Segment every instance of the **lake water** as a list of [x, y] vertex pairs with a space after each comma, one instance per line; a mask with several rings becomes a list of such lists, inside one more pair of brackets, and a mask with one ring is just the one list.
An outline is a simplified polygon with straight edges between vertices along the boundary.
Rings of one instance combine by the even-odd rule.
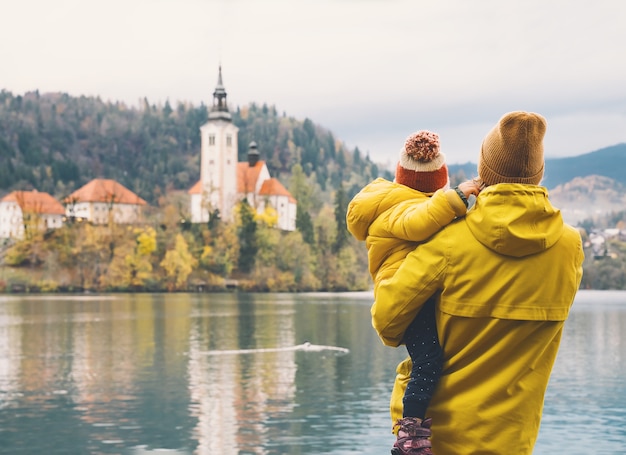
[[[368, 293], [328, 294], [152, 294], [56, 296], [0, 296], [0, 454], [191, 454], [248, 455], [388, 454], [393, 440], [389, 427], [388, 402], [396, 365], [406, 351], [382, 346], [370, 325], [369, 308], [372, 296]], [[580, 291], [565, 333], [546, 399], [543, 422], [535, 454], [626, 454], [626, 292]]]

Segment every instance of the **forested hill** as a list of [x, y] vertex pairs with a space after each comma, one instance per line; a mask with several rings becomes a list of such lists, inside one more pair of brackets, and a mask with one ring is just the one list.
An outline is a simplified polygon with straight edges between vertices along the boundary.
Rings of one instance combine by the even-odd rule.
[[[199, 178], [200, 146], [200, 126], [208, 120], [207, 106], [180, 102], [174, 104], [154, 105], [145, 100], [142, 106], [131, 107], [119, 102], [103, 102], [100, 98], [71, 96], [61, 93], [40, 94], [34, 91], [19, 96], [3, 90], [0, 95], [0, 196], [17, 189], [36, 189], [62, 198], [94, 178], [110, 178], [118, 181], [151, 203], [156, 203], [160, 195], [172, 190], [188, 190]], [[300, 164], [308, 176], [314, 178], [322, 192], [330, 192], [342, 185], [347, 194], [353, 194], [366, 183], [379, 175], [379, 167], [357, 149], [349, 150], [328, 131], [307, 119], [302, 121], [283, 115], [279, 116], [275, 107], [252, 105], [232, 108], [233, 121], [239, 128], [239, 161], [245, 161], [250, 141], [256, 141], [262, 159], [266, 161], [271, 174], [288, 186], [292, 166]]]

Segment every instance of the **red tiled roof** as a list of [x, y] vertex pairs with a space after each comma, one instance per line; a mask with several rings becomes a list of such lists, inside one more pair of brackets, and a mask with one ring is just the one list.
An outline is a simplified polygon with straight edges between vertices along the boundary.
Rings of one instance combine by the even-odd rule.
[[[250, 167], [247, 161], [245, 162], [237, 162], [237, 192], [241, 194], [246, 193], [254, 192], [255, 187], [264, 163], [263, 161], [258, 161], [254, 167]], [[201, 179], [188, 190], [188, 194], [200, 194], [202, 191]]]
[[3, 198], [2, 201], [13, 202], [17, 202], [23, 212], [26, 212], [42, 214], [50, 214], [65, 215], [65, 209], [59, 201], [49, 194], [45, 192], [40, 192], [36, 190], [31, 191], [14, 191]]
[[261, 188], [259, 192], [260, 195], [273, 196], [285, 196], [289, 198], [289, 202], [295, 203], [296, 201], [286, 188], [275, 178], [271, 178], [264, 181]]
[[202, 192], [202, 183], [200, 179], [199, 181], [194, 184], [188, 191], [188, 194], [201, 194]]
[[[258, 161], [252, 168], [247, 161], [246, 161], [237, 163], [237, 192], [241, 194], [254, 192], [260, 174], [265, 164], [265, 161]], [[285, 187], [275, 178], [271, 178], [264, 181], [258, 194], [271, 196], [275, 195], [288, 197], [290, 202], [296, 203], [296, 201]], [[199, 194], [203, 191], [201, 181], [197, 181], [188, 191], [188, 194]]]
[[237, 166], [237, 192], [241, 194], [247, 193], [251, 193], [255, 191], [256, 183], [259, 179], [259, 175], [265, 164], [265, 161], [259, 161], [252, 167], [250, 167], [248, 161], [244, 162], [239, 162]]
[[110, 179], [94, 179], [68, 196], [65, 200], [67, 202], [103, 202], [108, 203], [112, 202], [122, 204], [146, 205], [147, 202], [131, 191], [122, 185], [115, 181]]

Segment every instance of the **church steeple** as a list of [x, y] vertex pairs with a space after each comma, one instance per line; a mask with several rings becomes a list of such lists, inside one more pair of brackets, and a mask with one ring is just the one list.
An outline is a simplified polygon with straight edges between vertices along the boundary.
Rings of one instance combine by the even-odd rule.
[[218, 119], [227, 121], [231, 121], [232, 119], [231, 115], [228, 109], [227, 102], [227, 95], [223, 84], [222, 77], [222, 70], [220, 64], [219, 69], [218, 80], [217, 85], [213, 94], [213, 105], [209, 113], [209, 120]]
[[257, 163], [259, 160], [259, 156], [258, 147], [255, 141], [251, 141], [249, 145], [248, 160], [249, 167], [254, 167]]

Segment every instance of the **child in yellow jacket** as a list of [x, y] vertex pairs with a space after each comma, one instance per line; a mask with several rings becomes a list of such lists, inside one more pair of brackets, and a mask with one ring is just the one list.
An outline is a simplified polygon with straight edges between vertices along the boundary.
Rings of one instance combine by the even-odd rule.
[[[356, 239], [365, 241], [368, 252], [369, 270], [374, 282], [374, 295], [381, 281], [392, 277], [408, 254], [413, 251], [418, 243], [424, 241], [443, 227], [467, 212], [469, 196], [479, 194], [479, 185], [473, 181], [466, 181], [453, 189], [449, 189], [449, 177], [444, 155], [440, 151], [439, 135], [423, 130], [409, 136], [406, 140], [397, 165], [394, 183], [380, 177], [364, 187], [350, 202], [346, 215], [348, 229]], [[435, 298], [431, 298], [407, 329], [403, 339], [412, 361], [411, 377], [403, 399], [403, 416], [393, 428], [398, 436], [391, 454], [398, 455], [430, 455], [430, 419], [425, 418], [426, 410], [440, 374], [443, 359], [435, 322]]]

